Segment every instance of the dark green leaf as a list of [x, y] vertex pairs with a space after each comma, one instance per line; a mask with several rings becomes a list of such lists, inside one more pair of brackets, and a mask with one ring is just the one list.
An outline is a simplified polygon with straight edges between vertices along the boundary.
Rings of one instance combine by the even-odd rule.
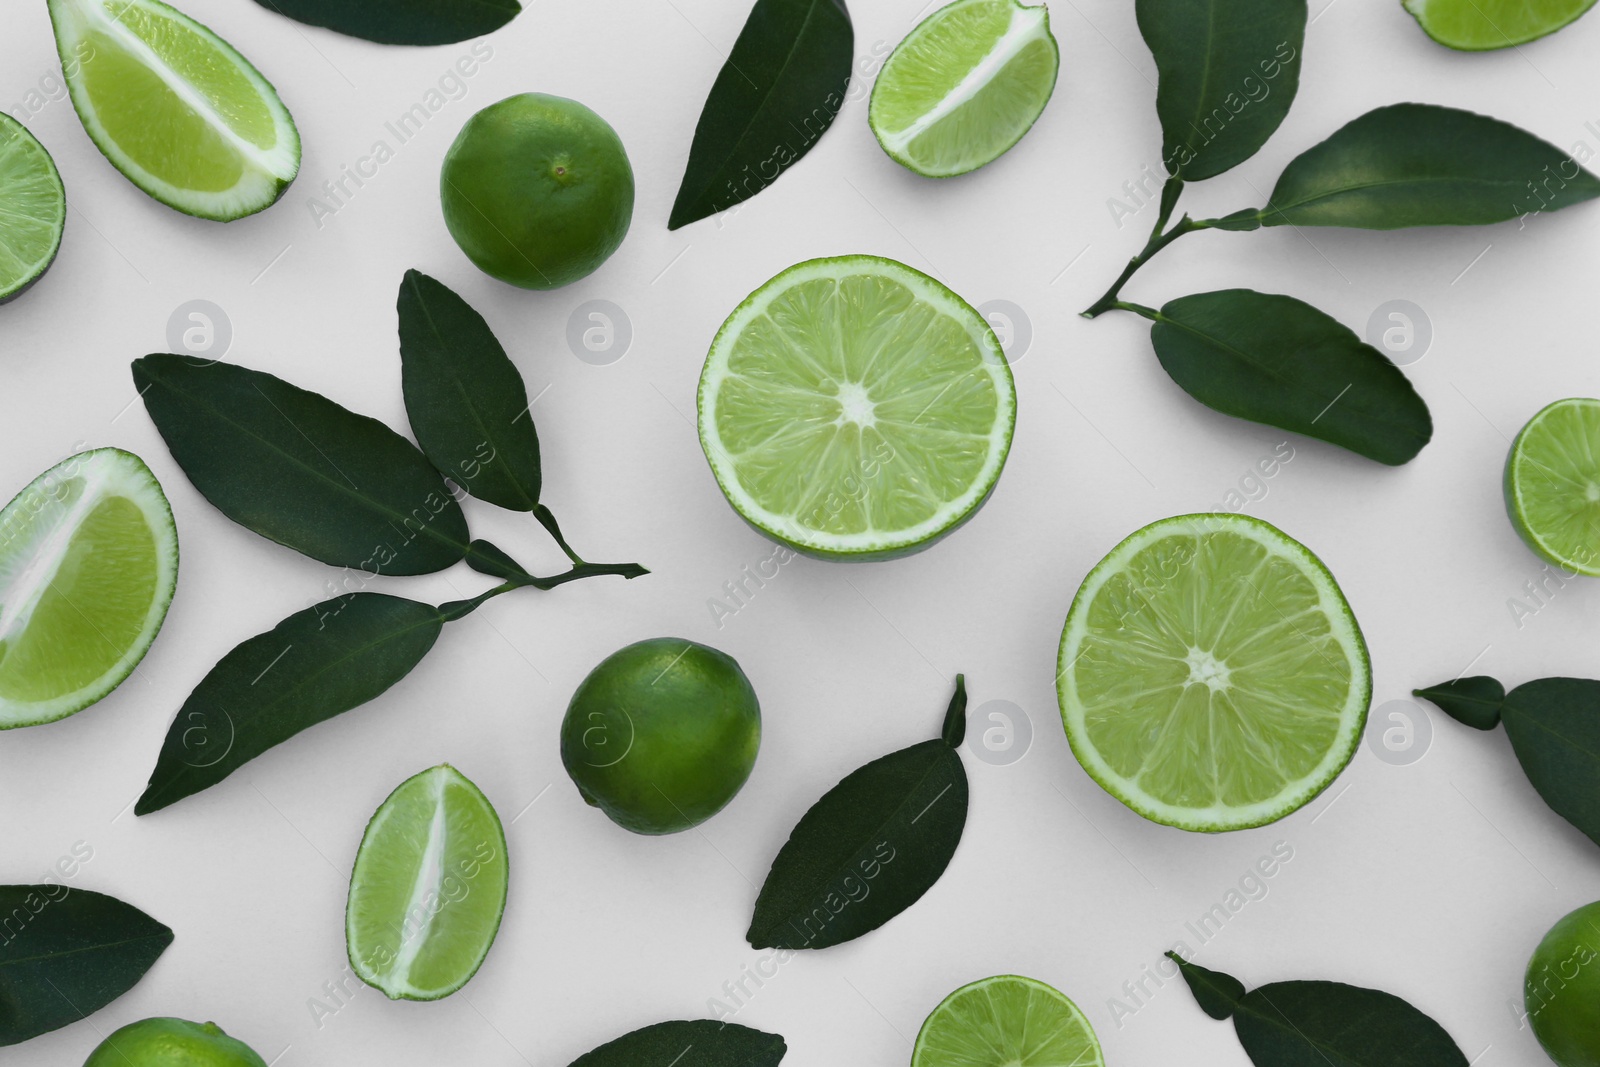
[[[918, 901], [942, 876], [960, 841], [967, 817], [968, 787], [964, 766], [948, 738], [951, 730], [947, 714], [944, 736], [882, 757], [854, 771], [816, 802], [800, 821], [778, 854], [759, 894], [747, 939], [754, 948], [824, 948], [857, 938], [883, 925]], [[959, 684], [950, 712], [965, 704], [964, 686]]]
[[1414, 695], [1430, 700], [1458, 721], [1480, 730], [1491, 730], [1500, 723], [1505, 691], [1497, 680], [1483, 675], [1458, 679], [1428, 688], [1414, 690]]
[[1401, 103], [1367, 112], [1291, 162], [1278, 180], [1267, 207], [1256, 213], [1265, 225], [1336, 226], [1386, 230], [1412, 226], [1488, 224], [1561, 208], [1600, 196], [1600, 181], [1562, 150], [1510, 124], [1467, 111], [1425, 104]]
[[1306, 0], [1136, 0], [1139, 29], [1155, 59], [1159, 75], [1157, 109], [1163, 132], [1163, 159], [1169, 174], [1191, 182], [1217, 176], [1255, 154], [1283, 122], [1297, 91], [1307, 12]]
[[271, 539], [324, 562], [376, 574], [407, 575], [438, 571], [463, 559], [469, 539], [463, 513], [437, 471], [415, 447], [384, 424], [265, 373], [222, 362], [203, 364], [179, 355], [151, 355], [133, 362], [133, 378], [152, 418], [180, 466], [203, 495], [231, 519]]
[[414, 269], [406, 271], [397, 302], [404, 397], [410, 424], [422, 450], [434, 466], [472, 495], [511, 510], [531, 511], [538, 502], [541, 484], [539, 447], [524, 381], [482, 316], [451, 289]]
[[248, 639], [224, 656], [191, 693], [170, 727], [148, 786], [134, 808], [139, 816], [157, 810], [218, 783], [242, 765], [303, 730], [372, 700], [409, 673], [432, 647], [445, 621], [438, 608], [389, 595], [360, 592], [334, 598], [290, 616], [269, 632]]
[[571, 1067], [640, 1067], [645, 1064], [669, 1067], [775, 1067], [785, 1056], [787, 1049], [783, 1037], [732, 1023], [701, 1020], [664, 1022], [636, 1030], [597, 1048], [574, 1061]]
[[959, 749], [965, 738], [966, 724], [966, 710], [968, 701], [963, 674], [958, 674], [956, 678], [956, 689], [948, 706], [941, 732], [942, 739], [952, 750]]
[[1382, 463], [1397, 465], [1412, 459], [1431, 437], [1432, 425], [1428, 409], [1403, 373], [1386, 357], [1326, 314], [1294, 298], [1235, 288], [1175, 299], [1156, 313], [1151, 336], [1157, 356], [1175, 382], [1197, 400], [1218, 411], [1334, 443]]
[[673, 230], [726, 209], [761, 192], [814, 146], [831, 124], [845, 101], [853, 60], [853, 28], [844, 0], [757, 0], [729, 56], [714, 83], [696, 127], [686, 169], [668, 224]]
[[1515, 752], [1528, 778], [1550, 808], [1600, 845], [1600, 681], [1569, 678], [1545, 678], [1516, 687], [1506, 696], [1501, 716]]
[[353, 36], [385, 44], [430, 45], [453, 43], [490, 33], [513, 19], [522, 10], [517, 0], [322, 0], [257, 0], [263, 7], [309, 25], [324, 27]]
[[0, 886], [0, 1047], [16, 1044], [86, 1018], [134, 987], [173, 940], [173, 931], [138, 909], [112, 897], [59, 884]]
[[1187, 962], [1173, 951], [1164, 954], [1176, 964], [1200, 1007], [1212, 1018], [1218, 1020], [1227, 1019], [1237, 1011], [1246, 991], [1242, 983], [1234, 977]]

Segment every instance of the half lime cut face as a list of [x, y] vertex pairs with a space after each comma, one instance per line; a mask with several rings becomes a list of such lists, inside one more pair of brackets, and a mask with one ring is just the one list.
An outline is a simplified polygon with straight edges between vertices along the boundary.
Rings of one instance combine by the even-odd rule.
[[1600, 399], [1570, 398], [1554, 402], [1537, 413], [1519, 433], [1510, 450], [1504, 476], [1504, 489], [1510, 520], [1522, 539], [1543, 559], [1573, 573], [1600, 577]]
[[1086, 578], [1069, 611], [1061, 642], [1057, 684], [1065, 730], [1076, 758], [1099, 784], [1133, 810], [1157, 822], [1195, 831], [1236, 830], [1272, 822], [1302, 807], [1326, 787], [1348, 763], [1360, 739], [1371, 697], [1370, 659], [1356, 621], [1332, 575], [1309, 550], [1268, 523], [1242, 515], [1216, 513], [1174, 517], [1145, 526], [1118, 545]]
[[926, 1018], [915, 1043], [911, 1067], [1104, 1067], [1100, 1045], [1087, 1019], [1072, 1001], [1050, 986], [1034, 979], [1012, 975], [1000, 975], [975, 982], [954, 991]]
[[1429, 36], [1439, 43], [1457, 50], [1479, 51], [1505, 48], [1520, 45], [1555, 32], [1577, 19], [1592, 7], [1596, 0], [1402, 0], [1403, 5]]
[[16, 297], [38, 280], [54, 261], [62, 239], [66, 209], [62, 180], [49, 154], [24, 126], [8, 115], [0, 114], [0, 305]]

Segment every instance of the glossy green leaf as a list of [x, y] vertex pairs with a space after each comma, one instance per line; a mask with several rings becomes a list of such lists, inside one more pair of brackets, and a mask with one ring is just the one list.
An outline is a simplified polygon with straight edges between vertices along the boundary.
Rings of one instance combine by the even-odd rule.
[[436, 468], [472, 495], [511, 510], [531, 511], [538, 502], [541, 484], [539, 447], [524, 380], [481, 315], [456, 293], [438, 281], [413, 269], [407, 271], [401, 284], [397, 303], [404, 398], [410, 423], [421, 449]]
[[1191, 396], [1217, 411], [1325, 440], [1385, 464], [1407, 463], [1430, 439], [1433, 427], [1427, 407], [1401, 371], [1390, 360], [1326, 314], [1294, 298], [1234, 288], [1175, 299], [1153, 315], [1152, 342], [1164, 370]]
[[845, 101], [853, 63], [854, 31], [844, 0], [758, 0], [714, 83], [697, 124], [685, 173], [668, 222], [673, 230], [736, 205], [762, 191], [813, 147], [832, 123]]
[[1564, 151], [1511, 124], [1467, 111], [1427, 104], [1403, 103], [1381, 107], [1362, 115], [1293, 160], [1279, 177], [1267, 207], [1253, 213], [1263, 225], [1334, 226], [1384, 230], [1415, 226], [1488, 224], [1563, 208], [1600, 196], [1600, 179], [1583, 168]]
[[1191, 964], [1170, 953], [1205, 1012], [1218, 1020], [1232, 1017], [1239, 1042], [1257, 1067], [1467, 1067], [1468, 1061], [1451, 1037], [1437, 1022], [1402, 999], [1386, 992], [1329, 981], [1293, 981], [1272, 983], [1247, 992], [1236, 978]]
[[775, 1067], [785, 1056], [787, 1048], [783, 1037], [733, 1023], [699, 1020], [662, 1022], [633, 1031], [579, 1057], [569, 1067], [639, 1067], [644, 1064], [671, 1067]]
[[968, 789], [966, 774], [956, 750], [962, 739], [966, 700], [964, 681], [958, 677], [956, 692], [945, 718], [942, 736], [887, 755], [856, 770], [831, 789], [802, 817], [776, 858], [757, 899], [747, 939], [754, 948], [824, 948], [857, 938], [883, 925], [919, 900], [944, 873], [961, 839], [967, 817]]
[[220, 782], [239, 767], [301, 731], [372, 700], [409, 673], [434, 645], [446, 618], [437, 607], [378, 593], [358, 592], [332, 599], [291, 615], [272, 630], [246, 640], [224, 656], [191, 693], [171, 724], [147, 788], [135, 806], [136, 815], [153, 812]]
[[1480, 730], [1491, 730], [1500, 724], [1505, 695], [1504, 687], [1495, 679], [1483, 675], [1456, 679], [1433, 687], [1414, 690], [1414, 695], [1430, 700], [1457, 720]]
[[0, 1047], [16, 1044], [86, 1018], [134, 987], [173, 940], [173, 931], [132, 905], [96, 892], [56, 884], [0, 886]]
[[299, 388], [269, 374], [222, 362], [202, 363], [179, 355], [151, 355], [133, 362], [133, 378], [150, 415], [180, 466], [203, 495], [229, 518], [271, 539], [324, 562], [373, 574], [406, 575], [436, 572], [461, 560], [468, 549], [465, 516], [438, 472], [412, 444], [379, 421], [351, 412], [323, 396]]
[[1306, 0], [1137, 0], [1135, 7], [1140, 30], [1155, 59], [1159, 75], [1157, 109], [1163, 132], [1163, 160], [1169, 174], [1190, 181], [1203, 180], [1224, 172], [1255, 154], [1282, 123], [1297, 92], [1307, 14]]
[[488, 34], [514, 19], [522, 10], [518, 0], [320, 0], [256, 0], [262, 7], [306, 24], [381, 43], [405, 45], [433, 45], [453, 43]]

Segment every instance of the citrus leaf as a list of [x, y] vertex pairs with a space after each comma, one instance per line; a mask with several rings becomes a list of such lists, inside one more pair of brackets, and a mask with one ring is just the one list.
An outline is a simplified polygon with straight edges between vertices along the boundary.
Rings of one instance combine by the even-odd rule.
[[492, 32], [516, 17], [522, 9], [518, 0], [384, 0], [380, 4], [369, 0], [256, 0], [261, 6], [297, 21], [379, 43], [407, 45], [433, 45], [455, 43]]
[[1414, 690], [1414, 695], [1430, 700], [1457, 720], [1480, 730], [1491, 730], [1500, 723], [1505, 694], [1503, 687], [1497, 680], [1483, 675], [1457, 679], [1431, 687]]
[[1157, 110], [1163, 133], [1163, 159], [1169, 174], [1187, 181], [1203, 180], [1225, 172], [1256, 153], [1281, 124], [1296, 96], [1307, 15], [1306, 0], [1136, 0], [1136, 13], [1140, 31], [1155, 59], [1158, 70]]
[[148, 786], [134, 807], [137, 815], [151, 813], [218, 783], [244, 764], [301, 731], [372, 700], [409, 673], [433, 646], [445, 620], [439, 608], [388, 595], [357, 591], [290, 615], [272, 630], [246, 640], [225, 655], [190, 694], [170, 726]]
[[729, 56], [713, 84], [696, 128], [683, 179], [670, 215], [669, 229], [676, 229], [726, 209], [759, 193], [810, 150], [832, 123], [845, 99], [853, 63], [854, 31], [844, 0], [757, 0]]
[[410, 575], [438, 571], [463, 559], [469, 538], [463, 513], [438, 472], [412, 444], [378, 420], [353, 413], [321, 395], [298, 388], [270, 374], [222, 362], [200, 363], [183, 356], [157, 353], [133, 362], [133, 378], [149, 413], [179, 465], [202, 494], [231, 520], [320, 561], [373, 574]]
[[1600, 681], [1570, 678], [1545, 678], [1516, 687], [1506, 697], [1501, 717], [1517, 758], [1528, 778], [1550, 808], [1600, 845]]
[[1247, 992], [1237, 979], [1187, 963], [1169, 952], [1206, 1013], [1219, 1020], [1231, 1014], [1239, 1041], [1256, 1067], [1465, 1067], [1469, 1062], [1454, 1041], [1437, 1022], [1402, 999], [1386, 992], [1329, 981], [1293, 981], [1272, 983]]
[[538, 502], [541, 485], [539, 446], [523, 378], [481, 315], [447, 286], [415, 270], [405, 272], [397, 302], [404, 399], [410, 423], [421, 449], [436, 468], [472, 495], [511, 510], [531, 511]]
[[1153, 315], [1152, 342], [1164, 370], [1191, 396], [1217, 411], [1325, 440], [1385, 464], [1400, 465], [1414, 457], [1432, 436], [1429, 410], [1404, 375], [1391, 361], [1328, 315], [1292, 297], [1235, 289], [1198, 294], [1171, 301]]
[[671, 1065], [675, 1067], [776, 1067], [788, 1050], [783, 1037], [733, 1023], [699, 1020], [662, 1022], [630, 1032], [579, 1057], [569, 1067], [637, 1067], [641, 1064]]
[[944, 873], [960, 841], [967, 817], [968, 787], [964, 766], [949, 739], [961, 731], [951, 725], [958, 705], [965, 709], [964, 684], [960, 679], [944, 727], [945, 735], [884, 756], [854, 771], [819, 799], [799, 822], [776, 858], [757, 899], [747, 939], [754, 948], [824, 948], [852, 940], [880, 927], [920, 899]]
[[1385, 230], [1412, 226], [1492, 224], [1532, 213], [1556, 210], [1600, 196], [1600, 179], [1583, 168], [1564, 151], [1511, 124], [1468, 111], [1428, 104], [1402, 103], [1378, 108], [1361, 116], [1293, 160], [1282, 173], [1265, 208], [1256, 213], [1264, 225], [1335, 226]]
[[110, 896], [57, 884], [0, 886], [0, 1001], [0, 1046], [13, 1045], [84, 1019], [134, 987], [173, 940], [172, 930], [136, 908]]

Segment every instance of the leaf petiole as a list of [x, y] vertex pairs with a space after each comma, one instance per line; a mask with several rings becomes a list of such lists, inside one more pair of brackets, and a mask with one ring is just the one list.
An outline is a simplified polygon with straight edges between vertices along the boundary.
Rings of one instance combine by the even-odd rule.
[[504, 593], [520, 588], [527, 587], [549, 590], [572, 581], [615, 574], [629, 580], [650, 573], [647, 569], [636, 563], [614, 564], [601, 564], [581, 563], [565, 572], [549, 577], [527, 575], [511, 578], [471, 599], [448, 602], [439, 606], [438, 610], [445, 621], [454, 621], [467, 615], [489, 600]]
[[1158, 216], [1149, 238], [1143, 249], [1129, 261], [1121, 273], [1102, 297], [1081, 313], [1086, 318], [1092, 319], [1109, 310], [1138, 310], [1137, 305], [1125, 304], [1119, 300], [1121, 290], [1134, 273], [1176, 239], [1190, 232], [1211, 227], [1213, 223], [1209, 220], [1194, 220], [1185, 215], [1176, 223], [1167, 228], [1184, 184], [1183, 178], [1169, 177], [1163, 188]]

